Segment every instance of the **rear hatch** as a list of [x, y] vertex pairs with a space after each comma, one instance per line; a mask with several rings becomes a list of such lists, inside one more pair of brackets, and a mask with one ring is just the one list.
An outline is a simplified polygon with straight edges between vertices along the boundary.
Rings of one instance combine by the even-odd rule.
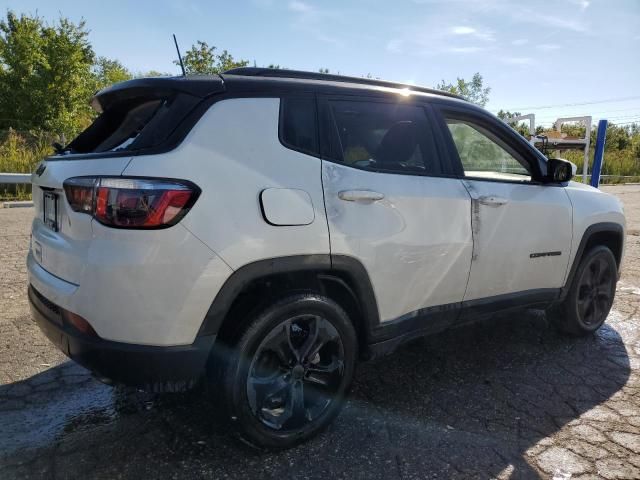
[[91, 102], [99, 114], [92, 124], [65, 147], [59, 147], [57, 153], [43, 161], [32, 176], [35, 216], [32, 228], [32, 253], [35, 260], [48, 272], [70, 283], [79, 284], [93, 236], [91, 215], [71, 209], [63, 187], [64, 181], [74, 177], [116, 177], [121, 175], [134, 155], [151, 155], [168, 151], [177, 146], [206, 109], [206, 98], [225, 89], [220, 77], [168, 78], [139, 79], [121, 83], [99, 92]]

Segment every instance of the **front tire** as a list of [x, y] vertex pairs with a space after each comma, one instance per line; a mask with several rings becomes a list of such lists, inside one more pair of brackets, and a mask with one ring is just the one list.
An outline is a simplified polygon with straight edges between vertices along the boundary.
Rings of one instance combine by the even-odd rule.
[[607, 317], [613, 303], [617, 280], [617, 264], [614, 256], [610, 249], [604, 246], [598, 246], [593, 248], [583, 256], [576, 271], [569, 291], [562, 304], [549, 310], [548, 314], [556, 325], [562, 332], [577, 336], [584, 336], [592, 333], [601, 327]]
[[291, 447], [316, 435], [328, 425], [339, 412], [352, 381], [357, 355], [357, 340], [354, 328], [344, 310], [332, 300], [317, 294], [299, 294], [288, 297], [257, 313], [230, 349], [222, 369], [222, 385], [227, 415], [242, 440], [254, 446], [275, 449]]

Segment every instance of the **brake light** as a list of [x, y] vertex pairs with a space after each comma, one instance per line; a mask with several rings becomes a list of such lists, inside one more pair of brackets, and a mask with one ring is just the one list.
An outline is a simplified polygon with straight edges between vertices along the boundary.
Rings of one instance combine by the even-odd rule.
[[103, 178], [76, 177], [64, 181], [64, 187], [68, 203], [74, 211], [91, 214], [97, 221], [109, 227], [147, 229], [170, 227], [179, 222], [194, 204], [200, 192], [198, 187], [189, 182], [174, 180], [117, 177]]
[[72, 209], [77, 212], [92, 213], [93, 203], [93, 193], [96, 179], [84, 177], [70, 179], [64, 182], [64, 188], [67, 199]]

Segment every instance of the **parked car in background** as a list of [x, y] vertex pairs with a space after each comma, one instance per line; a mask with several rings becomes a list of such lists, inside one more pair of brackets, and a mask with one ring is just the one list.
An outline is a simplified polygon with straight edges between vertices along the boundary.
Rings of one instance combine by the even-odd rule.
[[388, 82], [294, 71], [242, 68], [218, 76], [134, 79], [98, 92], [93, 103], [101, 113], [93, 123], [58, 154], [45, 159], [33, 176], [34, 221], [28, 262], [29, 297], [34, 317], [51, 342], [106, 383], [122, 383], [155, 390], [182, 390], [203, 381], [223, 402], [230, 422], [245, 441], [262, 447], [287, 448], [316, 434], [336, 416], [351, 384], [357, 361], [389, 353], [405, 341], [512, 309], [545, 308], [559, 328], [574, 335], [589, 335], [603, 324], [612, 305], [623, 253], [625, 221], [619, 200], [598, 190], [570, 181], [574, 171], [570, 162], [546, 158], [513, 130], [488, 112], [451, 94]]

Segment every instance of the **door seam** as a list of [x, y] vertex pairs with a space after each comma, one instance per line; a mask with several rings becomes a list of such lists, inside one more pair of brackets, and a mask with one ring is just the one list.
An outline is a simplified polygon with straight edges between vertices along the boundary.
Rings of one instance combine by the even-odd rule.
[[479, 214], [479, 204], [474, 198], [471, 192], [470, 186], [464, 180], [460, 179], [462, 185], [469, 196], [470, 200], [470, 223], [472, 238], [472, 253], [468, 270], [467, 279], [463, 296], [460, 302], [464, 302], [467, 295], [470, 279], [471, 269], [476, 258], [476, 235], [474, 223], [474, 215]]

